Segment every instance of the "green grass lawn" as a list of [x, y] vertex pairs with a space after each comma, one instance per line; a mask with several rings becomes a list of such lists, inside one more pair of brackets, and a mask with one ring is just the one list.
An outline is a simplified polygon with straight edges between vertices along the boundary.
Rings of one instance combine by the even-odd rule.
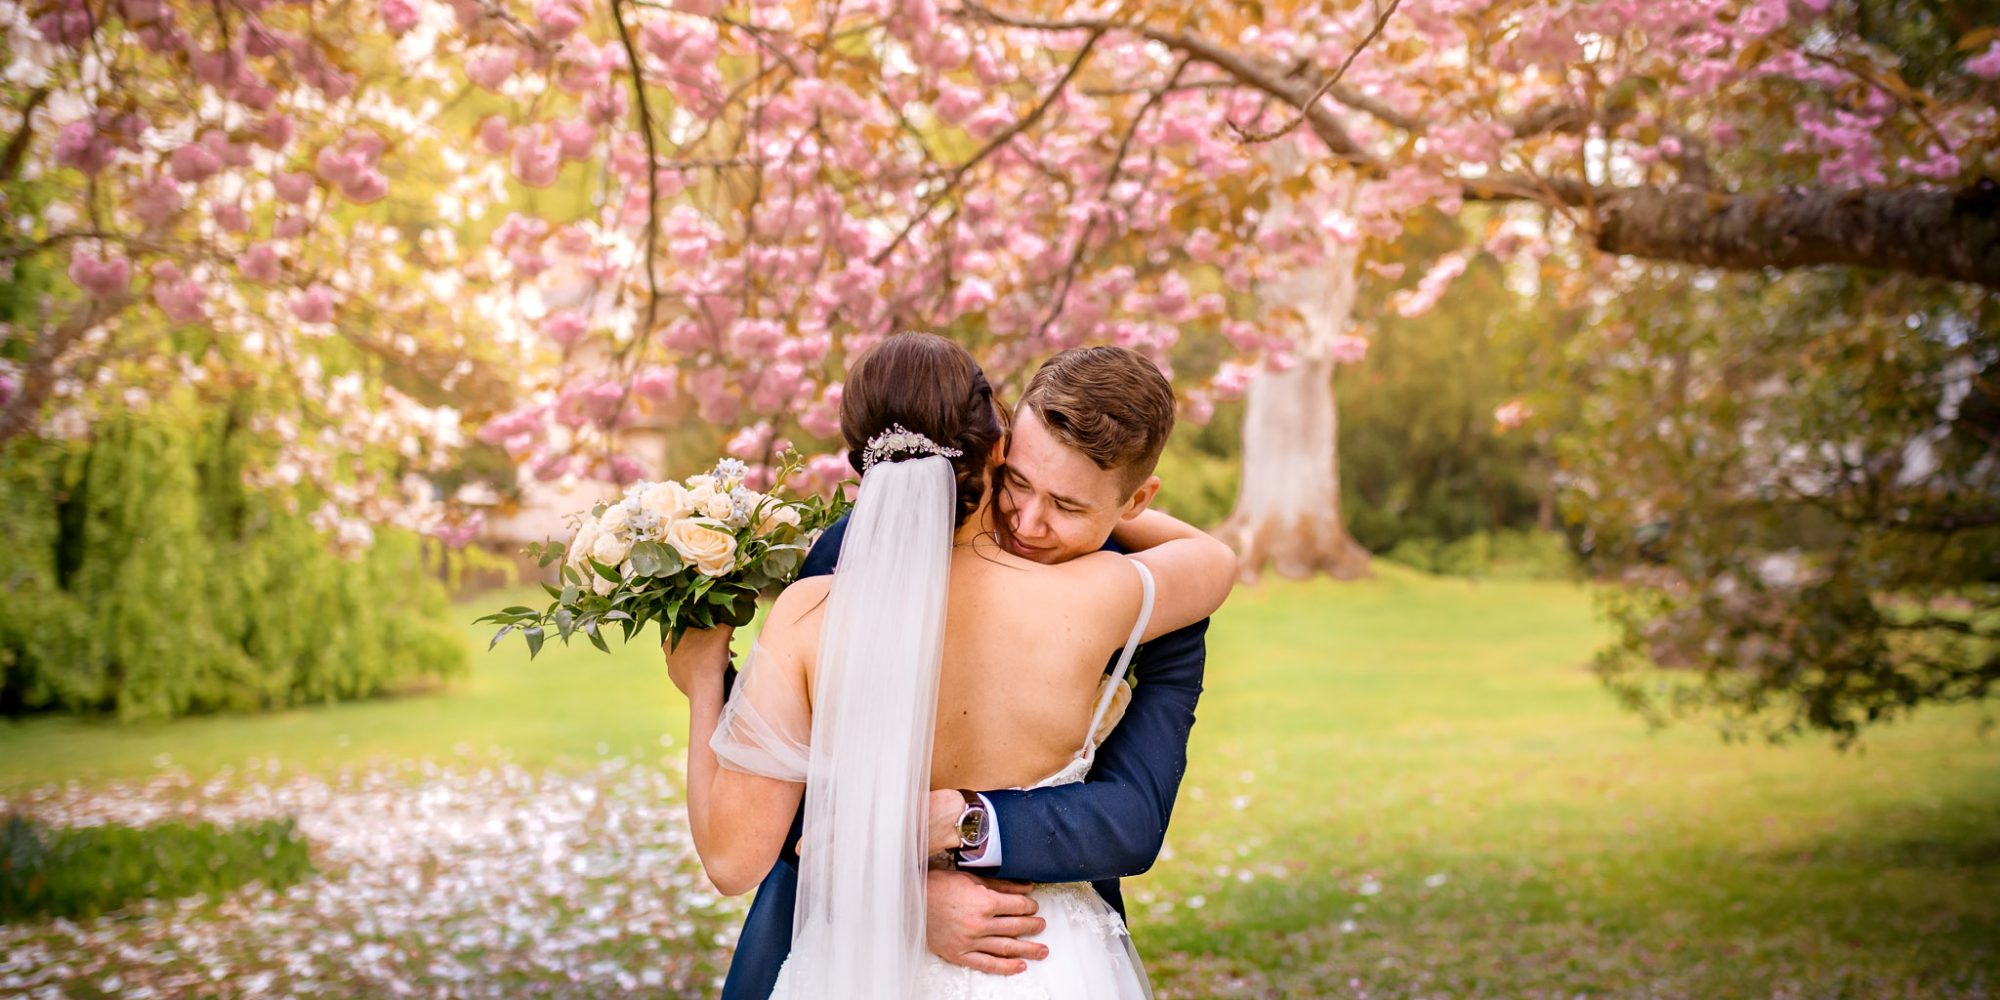
[[[1136, 934], [1163, 996], [1988, 996], [2000, 991], [2000, 744], [1978, 736], [1979, 710], [1934, 710], [1868, 735], [1861, 751], [1841, 753], [1818, 739], [1783, 748], [1723, 745], [1711, 730], [1690, 726], [1654, 733], [1615, 706], [1584, 666], [1603, 636], [1585, 591], [1562, 584], [1439, 581], [1380, 563], [1375, 581], [1274, 583], [1238, 592], [1213, 629], [1208, 683], [1166, 859], [1127, 889]], [[0, 725], [0, 787], [149, 776], [162, 758], [198, 777], [274, 757], [285, 767], [327, 772], [385, 759], [505, 756], [530, 768], [579, 768], [605, 754], [677, 758], [682, 708], [650, 643], [613, 653], [551, 647], [532, 665], [517, 641], [477, 657], [472, 676], [446, 692], [255, 718], [210, 718], [135, 727], [52, 719]], [[509, 599], [498, 594], [462, 608], [466, 620]], [[482, 651], [489, 629], [468, 627]]]

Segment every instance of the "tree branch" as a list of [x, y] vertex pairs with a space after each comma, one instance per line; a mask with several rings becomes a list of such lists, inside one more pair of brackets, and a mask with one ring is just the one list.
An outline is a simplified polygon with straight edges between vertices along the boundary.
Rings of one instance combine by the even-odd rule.
[[637, 115], [646, 146], [648, 159], [647, 186], [648, 193], [645, 262], [648, 295], [644, 323], [632, 344], [643, 344], [651, 337], [656, 320], [659, 296], [655, 263], [659, 227], [658, 204], [658, 160], [654, 123], [645, 86], [643, 66], [623, 16], [623, 0], [611, 0], [612, 15], [631, 70]]
[[1335, 87], [1360, 54], [1382, 33], [1401, 0], [1391, 0], [1388, 5], [1377, 18], [1370, 31], [1349, 52], [1340, 65], [1300, 106], [1293, 118], [1278, 129], [1265, 132], [1250, 132], [1231, 122], [1231, 126], [1243, 142], [1262, 143], [1277, 139], [1296, 129], [1305, 119], [1310, 109], [1324, 96]]
[[51, 329], [46, 329], [37, 337], [21, 370], [21, 385], [0, 413], [0, 449], [33, 427], [54, 386], [56, 367], [62, 356], [83, 334], [127, 307], [134, 299], [130, 292], [105, 297], [88, 299], [64, 322]]
[[1017, 121], [987, 144], [965, 163], [957, 167], [941, 188], [927, 199], [925, 204], [888, 245], [871, 259], [871, 264], [878, 267], [888, 260], [912, 233], [962, 180], [967, 173], [1014, 138], [1034, 125], [1051, 107], [1088, 59], [1095, 47], [1109, 28], [1108, 24], [1095, 28], [1062, 76], [1030, 113]]

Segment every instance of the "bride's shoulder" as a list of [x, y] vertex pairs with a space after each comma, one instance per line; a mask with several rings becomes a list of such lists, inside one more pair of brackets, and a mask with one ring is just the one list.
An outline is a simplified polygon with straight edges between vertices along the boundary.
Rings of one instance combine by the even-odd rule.
[[831, 575], [819, 575], [798, 578], [784, 588], [773, 602], [768, 618], [769, 623], [776, 624], [782, 622], [788, 627], [815, 614], [823, 607], [833, 579]]

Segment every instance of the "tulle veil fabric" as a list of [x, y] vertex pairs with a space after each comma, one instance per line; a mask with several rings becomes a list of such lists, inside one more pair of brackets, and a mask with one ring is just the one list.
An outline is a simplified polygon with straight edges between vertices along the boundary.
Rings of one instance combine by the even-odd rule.
[[873, 1000], [914, 995], [924, 953], [924, 809], [929, 782], [955, 511], [955, 477], [948, 459], [933, 456], [873, 464], [861, 479], [828, 598], [814, 675], [808, 740], [803, 706], [760, 673], [755, 649], [711, 743], [725, 766], [784, 780], [806, 781], [804, 830], [790, 972], [826, 1000]]

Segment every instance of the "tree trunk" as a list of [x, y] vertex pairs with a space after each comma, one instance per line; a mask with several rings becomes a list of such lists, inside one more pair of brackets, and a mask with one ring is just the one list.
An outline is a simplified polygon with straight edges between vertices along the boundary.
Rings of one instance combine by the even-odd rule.
[[[1251, 382], [1245, 403], [1241, 480], [1235, 510], [1215, 533], [1238, 552], [1240, 578], [1254, 582], [1268, 561], [1282, 576], [1302, 579], [1322, 572], [1342, 580], [1368, 576], [1370, 554], [1349, 536], [1340, 505], [1333, 343], [1351, 326], [1358, 276], [1358, 255], [1354, 246], [1333, 244], [1321, 266], [1289, 274], [1258, 289], [1267, 323], [1300, 323], [1296, 365], [1284, 372], [1265, 369]], [[1269, 221], [1279, 225], [1292, 208], [1282, 196], [1273, 203]]]

